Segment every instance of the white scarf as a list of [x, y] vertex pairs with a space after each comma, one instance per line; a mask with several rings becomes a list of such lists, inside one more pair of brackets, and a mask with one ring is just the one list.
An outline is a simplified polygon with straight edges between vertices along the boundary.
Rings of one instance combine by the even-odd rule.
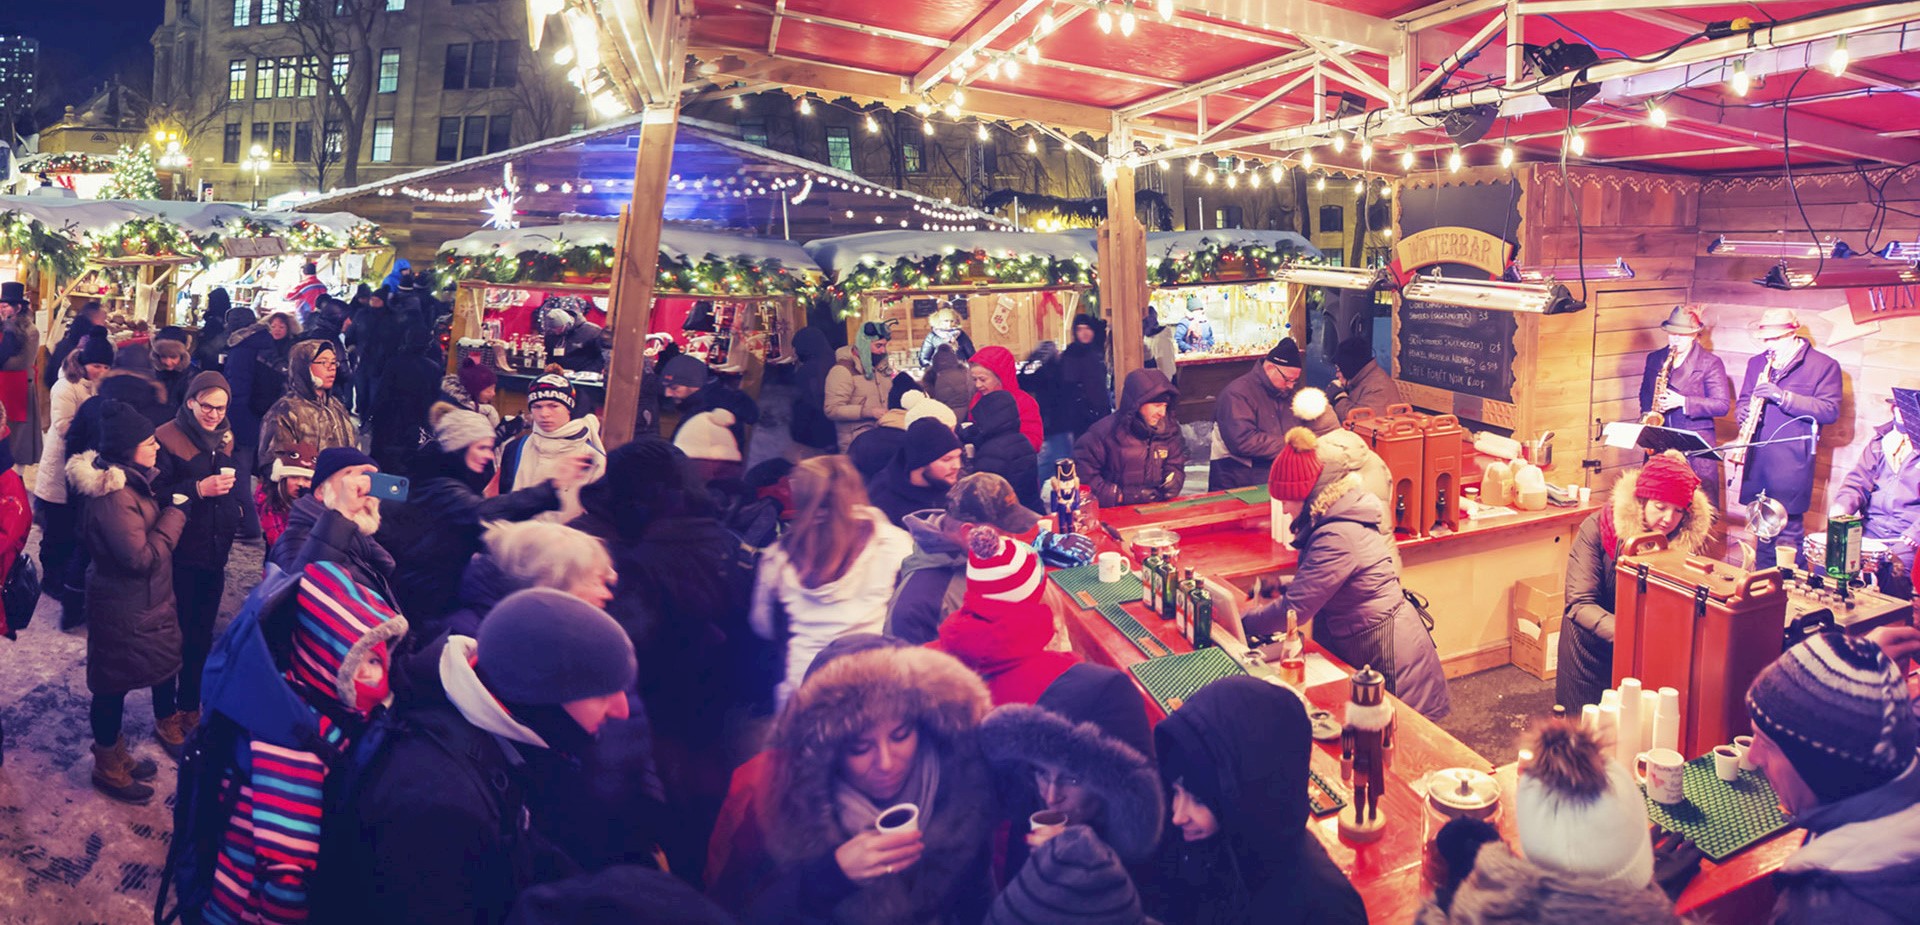
[[[549, 432], [544, 432], [537, 427], [530, 430], [521, 454], [512, 484], [517, 488], [529, 487], [554, 478], [563, 471], [563, 463], [585, 451], [591, 456], [590, 468], [583, 483], [597, 480], [604, 473], [606, 453], [601, 443], [597, 417], [590, 414], [567, 422]], [[584, 511], [579, 499], [580, 484], [560, 490], [561, 507], [558, 511], [542, 514], [537, 519], [567, 524]]]
[[439, 666], [440, 678], [449, 700], [470, 724], [486, 732], [519, 743], [547, 749], [549, 745], [534, 731], [513, 718], [479, 679], [473, 666], [477, 650], [477, 641], [469, 637], [454, 635], [448, 637]]

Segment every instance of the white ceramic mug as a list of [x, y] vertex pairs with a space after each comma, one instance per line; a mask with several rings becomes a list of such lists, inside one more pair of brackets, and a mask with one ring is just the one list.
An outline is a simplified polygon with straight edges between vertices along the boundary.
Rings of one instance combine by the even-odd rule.
[[1740, 750], [1739, 761], [1739, 769], [1745, 771], [1757, 771], [1757, 767], [1752, 758], [1753, 736], [1734, 736], [1733, 745]]
[[1124, 556], [1117, 552], [1102, 552], [1097, 557], [1099, 580], [1104, 583], [1110, 583], [1119, 581], [1128, 573], [1127, 562]]
[[1745, 751], [1736, 745], [1722, 745], [1714, 747], [1713, 756], [1716, 776], [1723, 781], [1731, 783], [1739, 778], [1741, 762]]
[[888, 808], [880, 813], [875, 822], [875, 829], [884, 834], [918, 831], [918, 819], [920, 811], [917, 805], [910, 803], [901, 803]]
[[1685, 760], [1681, 754], [1671, 749], [1657, 748], [1637, 755], [1635, 762], [1635, 777], [1646, 786], [1648, 795], [1657, 802], [1667, 805], [1675, 805], [1684, 801], [1684, 782]]

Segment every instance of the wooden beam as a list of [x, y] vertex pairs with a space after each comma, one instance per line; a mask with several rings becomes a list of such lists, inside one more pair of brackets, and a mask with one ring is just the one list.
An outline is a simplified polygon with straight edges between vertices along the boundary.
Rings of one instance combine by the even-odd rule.
[[1147, 266], [1145, 230], [1136, 215], [1134, 170], [1124, 163], [1132, 140], [1116, 116], [1109, 137], [1109, 153], [1116, 158], [1115, 170], [1105, 183], [1107, 216], [1098, 229], [1099, 287], [1101, 310], [1110, 323], [1115, 382], [1123, 382], [1127, 374], [1144, 365], [1143, 319], [1149, 296], [1146, 274]]
[[677, 126], [677, 107], [650, 111], [641, 131], [634, 177], [633, 198], [622, 220], [609, 303], [613, 342], [607, 377], [607, 399], [601, 431], [608, 449], [615, 448], [632, 439], [636, 425], [645, 360], [646, 337], [651, 318], [654, 284], [658, 269], [660, 236]]
[[923, 93], [944, 77], [955, 62], [984, 49], [1016, 22], [1040, 5], [1043, 0], [998, 0], [984, 12], [947, 47], [910, 79], [910, 90], [915, 93]]
[[1302, 39], [1324, 57], [1326, 61], [1345, 74], [1347, 79], [1342, 81], [1373, 96], [1377, 99], [1389, 103], [1393, 102], [1392, 94], [1384, 85], [1360, 68], [1348, 61], [1345, 55], [1325, 42], [1303, 34]]

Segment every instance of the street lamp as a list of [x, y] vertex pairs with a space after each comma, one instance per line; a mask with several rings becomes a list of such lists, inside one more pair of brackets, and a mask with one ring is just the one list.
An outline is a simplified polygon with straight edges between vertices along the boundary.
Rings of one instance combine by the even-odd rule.
[[258, 144], [253, 144], [248, 156], [241, 164], [241, 169], [251, 173], [253, 177], [253, 189], [251, 205], [257, 209], [259, 202], [259, 190], [262, 173], [269, 169], [271, 162], [262, 146]]

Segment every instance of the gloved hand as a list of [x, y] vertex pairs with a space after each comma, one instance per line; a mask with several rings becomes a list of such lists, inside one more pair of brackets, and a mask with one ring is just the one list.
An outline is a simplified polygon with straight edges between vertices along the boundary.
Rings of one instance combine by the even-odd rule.
[[1657, 409], [1664, 412], [1684, 408], [1685, 397], [1669, 389], [1658, 397], [1655, 403]]
[[1751, 397], [1757, 398], [1777, 404], [1781, 404], [1788, 393], [1772, 382], [1762, 382], [1756, 385]]
[[1669, 831], [1656, 824], [1650, 827], [1654, 856], [1654, 879], [1671, 899], [1677, 899], [1698, 870], [1704, 854], [1694, 842], [1680, 833]]
[[1087, 536], [1075, 533], [1062, 534], [1042, 531], [1035, 539], [1034, 546], [1045, 564], [1056, 567], [1075, 567], [1091, 563], [1095, 557], [1096, 549], [1094, 541]]

